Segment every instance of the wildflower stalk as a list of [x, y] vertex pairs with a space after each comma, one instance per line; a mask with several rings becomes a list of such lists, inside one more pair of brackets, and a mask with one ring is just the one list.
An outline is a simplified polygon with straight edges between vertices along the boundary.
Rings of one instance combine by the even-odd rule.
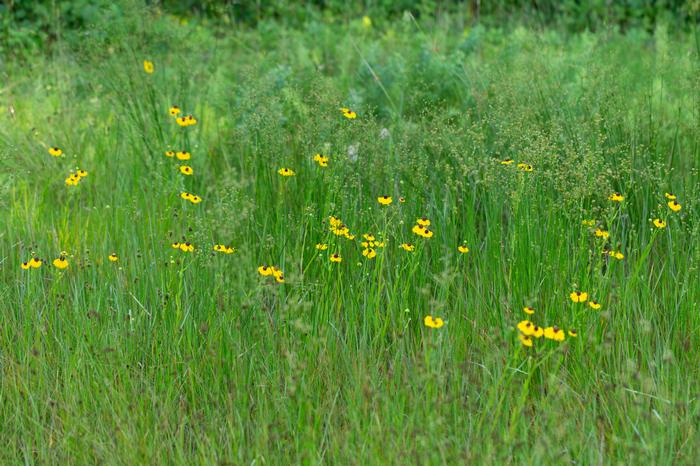
[[[512, 440], [516, 429], [518, 426], [517, 420], [521, 413], [529, 392], [530, 383], [536, 372], [556, 351], [556, 349], [551, 349], [545, 356], [540, 358], [533, 366], [532, 363], [532, 357], [528, 355], [528, 375], [522, 386], [519, 398], [517, 400], [515, 409], [511, 412], [510, 421], [510, 427], [508, 433], [508, 440]], [[517, 354], [525, 348], [521, 345]], [[494, 418], [494, 423], [496, 422]]]

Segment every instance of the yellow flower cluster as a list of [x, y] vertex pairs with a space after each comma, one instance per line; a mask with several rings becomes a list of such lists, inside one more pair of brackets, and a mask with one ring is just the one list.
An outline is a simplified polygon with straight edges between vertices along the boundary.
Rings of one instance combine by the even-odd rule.
[[[524, 172], [532, 172], [534, 169], [532, 165], [526, 162], [520, 162], [516, 164], [517, 168]], [[511, 158], [507, 158], [500, 161], [500, 164], [505, 166], [509, 166], [516, 162]]]
[[186, 151], [178, 151], [176, 152], [172, 150], [168, 150], [165, 152], [165, 156], [171, 158], [175, 157], [179, 160], [183, 161], [190, 160], [191, 157], [191, 153]]
[[413, 226], [412, 232], [417, 235], [424, 238], [428, 238], [428, 239], [433, 237], [433, 231], [429, 228], [431, 224], [430, 220], [426, 217], [423, 217], [416, 220], [416, 225]]
[[329, 158], [326, 156], [317, 153], [313, 156], [313, 160], [318, 163], [319, 166], [323, 168], [328, 167]]
[[355, 119], [357, 116], [356, 112], [355, 112], [350, 109], [346, 107], [341, 107], [340, 110], [343, 116], [347, 119]]
[[33, 256], [29, 261], [22, 262], [21, 265], [21, 269], [26, 270], [33, 269], [37, 269], [41, 267], [43, 263], [43, 260]]
[[[543, 338], [559, 342], [564, 341], [566, 336], [564, 331], [557, 326], [551, 326], [543, 328], [535, 324], [529, 320], [522, 320], [516, 325], [519, 332], [518, 337], [522, 344], [527, 347], [532, 347], [534, 339]], [[577, 332], [572, 329], [568, 331], [570, 337], [577, 337]]]
[[277, 283], [284, 283], [285, 279], [282, 270], [274, 266], [262, 265], [258, 267], [258, 272], [261, 276], [265, 276], [265, 277], [269, 276], [273, 277]]
[[677, 202], [677, 196], [673, 194], [669, 193], [665, 193], [665, 196], [668, 200], [667, 205], [673, 212], [677, 212], [681, 210], [682, 208], [681, 204]]
[[173, 104], [168, 110], [168, 113], [171, 117], [175, 118], [175, 122], [181, 127], [185, 127], [197, 125], [198, 121], [192, 114], [181, 116], [182, 110], [178, 105]]
[[190, 115], [176, 117], [176, 122], [179, 126], [184, 127], [192, 126], [197, 125], [198, 121], [197, 119], [192, 116], [194, 115], [188, 114]]
[[185, 241], [186, 242], [174, 242], [170, 244], [173, 249], [177, 249], [184, 252], [193, 252], [195, 248], [193, 244], [189, 242]]
[[623, 253], [622, 252], [610, 250], [605, 252], [611, 257], [617, 260], [621, 260], [625, 257]]
[[68, 186], [77, 186], [82, 178], [88, 177], [88, 172], [79, 168], [76, 172], [71, 172], [69, 176], [65, 180], [65, 184]]
[[445, 323], [443, 319], [439, 317], [434, 317], [431, 315], [426, 315], [424, 319], [424, 325], [427, 327], [437, 329], [441, 328], [444, 324]]
[[216, 244], [212, 247], [214, 251], [223, 253], [228, 254], [233, 254], [236, 250], [232, 247], [221, 244]]
[[[533, 347], [534, 339], [543, 338], [556, 341], [564, 341], [566, 336], [565, 332], [557, 326], [551, 326], [543, 328], [535, 324], [529, 320], [526, 319], [519, 322], [516, 327], [519, 333], [518, 337], [521, 343], [527, 347]], [[589, 307], [595, 310], [601, 309], [601, 304], [594, 300], [588, 301], [589, 296], [587, 292], [579, 291], [572, 291], [569, 296], [572, 302], [577, 303], [584, 303], [588, 302]], [[523, 307], [523, 312], [528, 315], [532, 315], [536, 312], [534, 308], [530, 306]], [[569, 328], [568, 333], [569, 337], [574, 337], [578, 336], [578, 331]]]
[[363, 247], [362, 255], [368, 259], [373, 259], [377, 254], [376, 248], [385, 248], [385, 241], [378, 241], [373, 234], [369, 233], [365, 233], [363, 236], [364, 241], [361, 242], [361, 246]]
[[180, 197], [185, 200], [187, 200], [194, 204], [199, 204], [202, 200], [201, 196], [195, 195], [184, 191], [180, 193]]
[[342, 220], [334, 216], [329, 216], [329, 228], [331, 232], [337, 236], [342, 236], [350, 240], [354, 240], [355, 236], [354, 234], [350, 233], [349, 229], [342, 221]]

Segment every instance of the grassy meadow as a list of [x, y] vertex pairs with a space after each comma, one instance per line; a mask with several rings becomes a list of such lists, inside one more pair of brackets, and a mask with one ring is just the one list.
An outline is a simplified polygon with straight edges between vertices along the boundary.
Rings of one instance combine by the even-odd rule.
[[0, 310], [0, 464], [698, 464], [700, 460], [700, 201], [700, 36], [660, 25], [651, 31], [565, 33], [554, 28], [469, 26], [458, 16], [318, 19], [293, 29], [268, 18], [254, 27], [216, 26], [151, 10], [138, 11], [84, 32], [79, 42], [57, 40], [49, 53], [0, 63]]

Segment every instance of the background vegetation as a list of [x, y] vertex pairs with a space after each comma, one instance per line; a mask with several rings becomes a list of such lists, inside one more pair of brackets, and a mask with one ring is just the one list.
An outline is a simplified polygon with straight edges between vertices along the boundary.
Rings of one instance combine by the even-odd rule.
[[[4, 5], [0, 101], [0, 298], [0, 413], [1, 463], [177, 463], [494, 464], [607, 463], [698, 464], [699, 313], [699, 39], [690, 19], [698, 12], [694, 2], [591, 3], [585, 13], [576, 2], [489, 2], [489, 7], [466, 4], [380, 2], [355, 5], [347, 14], [338, 1], [290, 7], [285, 1], [247, 9], [237, 4], [53, 2], [15, 2]], [[536, 308], [532, 321], [579, 331], [561, 343], [539, 340], [529, 350], [519, 343], [515, 329], [525, 305]], [[382, 236], [387, 244], [372, 261], [362, 257], [359, 238], [368, 231]], [[165, 150], [190, 150], [194, 176], [183, 177]], [[198, 118], [197, 126], [180, 129], [166, 111], [174, 103]], [[275, 264], [285, 271], [286, 284], [272, 285], [255, 271], [262, 264]], [[358, 237], [354, 242], [328, 232], [328, 216], [338, 215]], [[430, 217], [436, 236], [426, 241], [410, 233], [417, 216]], [[572, 290], [585, 290], [603, 306], [597, 311], [568, 299]], [[79, 166], [90, 173], [77, 187], [65, 186], [65, 177]], [[47, 261], [40, 269], [24, 271], [19, 264], [36, 254]], [[534, 165], [530, 174], [499, 163], [508, 157]], [[444, 317], [448, 324], [437, 330], [422, 325], [425, 314]], [[197, 247], [191, 255], [169, 247], [184, 236]], [[68, 252], [69, 268], [59, 272], [50, 263], [62, 251]], [[584, 218], [611, 233], [607, 242], [596, 239]], [[673, 214], [663, 193], [674, 192], [683, 208]], [[235, 255], [212, 254], [214, 243], [232, 244]], [[197, 206], [179, 198], [181, 189], [203, 196]], [[331, 157], [323, 170], [311, 158], [318, 151]], [[601, 253], [605, 247], [625, 252], [618, 262]], [[357, 110], [357, 120], [343, 119], [339, 106]], [[626, 196], [621, 205], [607, 200], [614, 190]], [[401, 242], [417, 243], [413, 255], [398, 248]], [[46, 151], [60, 145], [66, 155], [54, 159]], [[142, 60], [153, 60], [156, 73], [145, 74]], [[395, 199], [389, 208], [376, 203], [386, 193]], [[658, 231], [650, 220], [667, 218], [668, 227]], [[296, 177], [279, 177], [281, 166], [295, 169]], [[472, 251], [463, 256], [455, 249], [465, 240]], [[340, 265], [327, 260], [332, 251], [344, 256]]]

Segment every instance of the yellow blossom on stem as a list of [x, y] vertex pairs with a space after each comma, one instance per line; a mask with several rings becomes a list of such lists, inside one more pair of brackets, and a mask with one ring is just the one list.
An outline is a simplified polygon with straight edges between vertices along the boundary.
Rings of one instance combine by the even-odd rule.
[[357, 116], [356, 112], [353, 111], [348, 108], [344, 107], [341, 107], [340, 110], [345, 118], [350, 119], [355, 119]]
[[426, 327], [433, 328], [437, 329], [443, 327], [444, 323], [443, 319], [439, 317], [434, 317], [430, 315], [426, 315], [424, 319], [424, 324]]
[[518, 333], [518, 338], [522, 345], [526, 347], [531, 347], [533, 346], [533, 342], [532, 338], [521, 333]]

